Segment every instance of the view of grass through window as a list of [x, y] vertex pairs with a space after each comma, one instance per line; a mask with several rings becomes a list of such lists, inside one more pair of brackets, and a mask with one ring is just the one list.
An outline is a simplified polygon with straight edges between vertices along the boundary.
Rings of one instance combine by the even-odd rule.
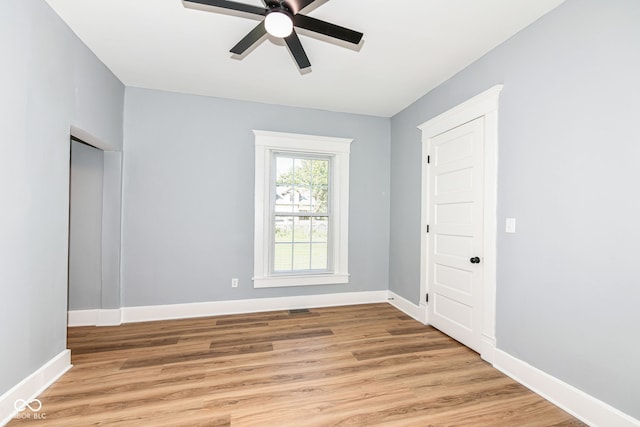
[[329, 188], [330, 158], [306, 157], [277, 153], [275, 157], [276, 170], [274, 187], [273, 232], [273, 271], [277, 273], [308, 271], [327, 271], [329, 267]]

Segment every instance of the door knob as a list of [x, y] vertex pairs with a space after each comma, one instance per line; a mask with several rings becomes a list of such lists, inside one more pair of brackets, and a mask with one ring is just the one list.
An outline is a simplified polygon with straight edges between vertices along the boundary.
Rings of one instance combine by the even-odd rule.
[[480, 263], [480, 258], [478, 257], [472, 257], [471, 259], [470, 257], [470, 262], [474, 264], [476, 264]]

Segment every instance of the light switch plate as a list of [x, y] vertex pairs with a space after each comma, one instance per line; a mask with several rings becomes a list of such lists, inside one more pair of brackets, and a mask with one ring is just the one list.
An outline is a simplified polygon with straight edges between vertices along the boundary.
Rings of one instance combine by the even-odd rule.
[[516, 219], [514, 218], [506, 218], [506, 227], [505, 229], [506, 233], [515, 233], [516, 231]]

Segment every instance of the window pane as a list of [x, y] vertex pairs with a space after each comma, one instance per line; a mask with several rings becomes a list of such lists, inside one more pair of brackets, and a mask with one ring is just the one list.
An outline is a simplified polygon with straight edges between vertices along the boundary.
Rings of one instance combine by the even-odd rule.
[[310, 240], [311, 221], [309, 217], [294, 217], [294, 231], [293, 242], [309, 242]]
[[312, 168], [312, 160], [308, 159], [302, 159], [298, 158], [294, 160], [294, 179], [293, 183], [297, 185], [304, 186], [310, 186], [311, 182]]
[[327, 186], [329, 182], [328, 178], [329, 174], [329, 160], [313, 160], [312, 171], [312, 181], [314, 185], [320, 185]]
[[276, 216], [275, 219], [274, 229], [275, 231], [274, 242], [293, 242], [293, 229], [294, 217], [284, 216]]
[[285, 212], [290, 213], [294, 211], [294, 205], [292, 196], [294, 192], [292, 188], [288, 186], [276, 186], [275, 197], [275, 212]]
[[329, 171], [329, 160], [314, 160], [312, 168], [312, 204], [314, 212], [320, 213], [324, 213], [328, 211], [328, 197]]
[[308, 243], [293, 243], [293, 270], [310, 270], [310, 265], [311, 245]]
[[276, 156], [276, 185], [289, 184], [293, 184], [293, 159], [289, 157], [284, 157]]
[[318, 270], [328, 270], [328, 248], [327, 243], [312, 243], [311, 265], [311, 269]]
[[288, 243], [276, 243], [274, 246], [274, 271], [279, 272], [286, 272], [292, 270], [292, 245]]
[[313, 188], [311, 196], [313, 212], [318, 213], [328, 213], [328, 187], [323, 185], [313, 186]]
[[324, 217], [317, 217], [312, 219], [312, 234], [311, 239], [313, 243], [326, 242], [328, 241], [328, 218]]
[[276, 181], [274, 198], [275, 196], [275, 212], [293, 212], [294, 201], [293, 200], [293, 191], [292, 187], [293, 181], [293, 171], [294, 163], [293, 158], [276, 156]]
[[305, 187], [299, 186], [295, 188], [295, 193], [297, 204], [294, 208], [294, 212], [298, 212], [307, 213], [311, 211], [311, 186]]

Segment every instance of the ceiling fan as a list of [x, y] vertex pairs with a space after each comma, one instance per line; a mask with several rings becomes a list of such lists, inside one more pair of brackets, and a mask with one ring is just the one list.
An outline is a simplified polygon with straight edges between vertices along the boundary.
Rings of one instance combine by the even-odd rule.
[[183, 0], [183, 5], [189, 8], [202, 9], [201, 5], [226, 9], [265, 17], [258, 25], [252, 30], [229, 51], [240, 56], [267, 34], [283, 39], [299, 67], [302, 71], [311, 65], [294, 27], [300, 28], [324, 35], [356, 45], [360, 43], [363, 34], [331, 23], [313, 18], [299, 13], [303, 9], [317, 0], [263, 0], [265, 7], [261, 7], [227, 0]]

